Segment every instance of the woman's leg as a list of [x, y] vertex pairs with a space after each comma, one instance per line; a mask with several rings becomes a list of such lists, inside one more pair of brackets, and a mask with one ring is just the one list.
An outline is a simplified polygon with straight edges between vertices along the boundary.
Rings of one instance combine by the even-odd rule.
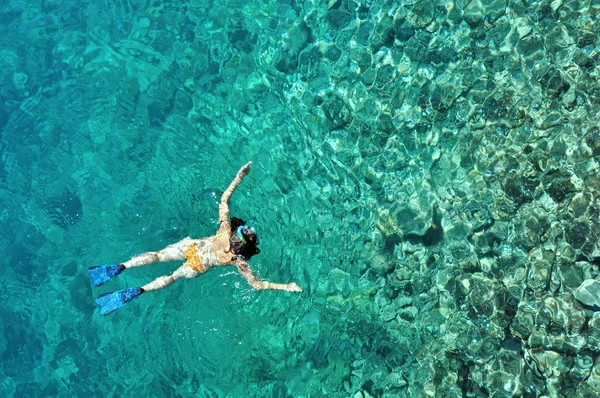
[[123, 264], [124, 268], [130, 268], [140, 266], [148, 265], [155, 262], [166, 262], [170, 261], [183, 260], [185, 250], [195, 241], [188, 237], [181, 241], [171, 245], [157, 252], [148, 252], [134, 257]]
[[132, 259], [122, 264], [106, 264], [89, 268], [88, 272], [92, 280], [93, 286], [99, 286], [118, 275], [127, 268], [146, 265], [156, 262], [164, 262], [184, 259], [184, 251], [195, 241], [188, 237], [181, 241], [167, 247], [157, 252], [148, 252], [132, 258]]
[[142, 287], [142, 291], [145, 292], [161, 289], [181, 278], [184, 277], [188, 279], [193, 278], [197, 276], [202, 273], [193, 270], [189, 267], [187, 265], [183, 264], [173, 273], [171, 275], [158, 277], [158, 278]]
[[195, 271], [183, 264], [172, 274], [168, 276], [162, 276], [156, 279], [152, 282], [140, 288], [140, 287], [123, 289], [115, 292], [109, 293], [99, 296], [96, 300], [96, 302], [100, 308], [100, 315], [108, 315], [128, 302], [139, 297], [142, 294], [149, 291], [160, 289], [183, 277], [188, 278], [194, 278], [202, 273]]

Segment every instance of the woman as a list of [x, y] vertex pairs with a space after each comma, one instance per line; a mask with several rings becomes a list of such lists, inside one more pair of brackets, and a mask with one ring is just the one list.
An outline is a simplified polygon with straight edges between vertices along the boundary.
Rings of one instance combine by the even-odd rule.
[[261, 252], [257, 247], [258, 240], [254, 227], [246, 226], [244, 220], [233, 217], [229, 223], [229, 214], [228, 199], [250, 169], [251, 161], [240, 169], [232, 182], [222, 196], [219, 206], [219, 217], [220, 227], [215, 236], [202, 239], [192, 239], [188, 237], [157, 252], [150, 252], [139, 255], [122, 264], [109, 264], [88, 268], [94, 286], [99, 286], [129, 268], [146, 265], [156, 262], [164, 262], [187, 259], [188, 260], [172, 274], [168, 276], [162, 276], [140, 288], [129, 288], [99, 296], [95, 301], [100, 307], [100, 315], [107, 315], [144, 293], [162, 288], [182, 277], [189, 279], [194, 278], [206, 272], [214, 266], [233, 264], [254, 289], [265, 289], [284, 290], [292, 292], [302, 292], [296, 283], [281, 284], [258, 280], [252, 273], [247, 262], [254, 255]]

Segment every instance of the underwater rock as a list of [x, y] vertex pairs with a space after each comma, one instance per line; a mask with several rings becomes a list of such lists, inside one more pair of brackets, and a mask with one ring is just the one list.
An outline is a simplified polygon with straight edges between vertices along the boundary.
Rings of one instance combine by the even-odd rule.
[[543, 297], [536, 318], [536, 324], [548, 327], [561, 327], [564, 332], [571, 334], [580, 332], [586, 321], [585, 312], [576, 302], [571, 294], [565, 293], [557, 296], [547, 295]]
[[485, 11], [482, 2], [479, 0], [471, 0], [471, 2], [465, 7], [464, 12], [464, 19], [470, 26], [475, 27], [481, 24], [485, 17]]
[[26, 85], [28, 79], [28, 75], [24, 73], [20, 72], [15, 72], [13, 76], [13, 83], [16, 89], [20, 91], [24, 91], [25, 89], [25, 83]]
[[467, 298], [467, 303], [472, 306], [476, 313], [481, 316], [491, 317], [495, 311], [495, 295], [496, 289], [492, 280], [480, 274], [474, 274], [467, 279], [460, 281], [460, 286]]
[[505, 14], [506, 8], [506, 0], [492, 0], [487, 3], [485, 8], [486, 14], [489, 18], [491, 22], [496, 22], [499, 18]]
[[584, 218], [580, 218], [570, 222], [566, 228], [566, 239], [573, 247], [580, 250], [582, 254], [591, 259], [598, 256], [598, 250], [596, 234], [600, 226], [599, 224], [591, 219]]
[[398, 388], [406, 387], [407, 383], [405, 376], [402, 373], [401, 371], [392, 371], [388, 376], [387, 382], [391, 387]]
[[391, 300], [388, 296], [388, 291], [385, 289], [378, 290], [373, 299], [374, 307], [378, 314], [380, 319], [385, 322], [388, 322], [395, 318], [397, 314], [399, 308], [394, 305]]
[[330, 282], [328, 285], [328, 292], [338, 292], [345, 296], [347, 296], [352, 290], [354, 286], [352, 277], [349, 273], [345, 272], [338, 268], [333, 268], [330, 273], [328, 279]]
[[471, 225], [464, 220], [459, 217], [455, 214], [443, 217], [441, 224], [442, 228], [444, 231], [445, 239], [450, 242], [455, 241], [460, 241], [467, 238], [472, 232]]
[[568, 371], [570, 364], [570, 360], [564, 357], [557, 352], [547, 350], [543, 351], [525, 350], [525, 362], [533, 372], [535, 374], [544, 379], [552, 378], [560, 376], [561, 373]]
[[563, 78], [562, 73], [557, 69], [552, 67], [540, 78], [540, 83], [545, 89], [547, 97], [553, 98], [558, 97], [567, 91], [570, 87], [569, 83]]
[[508, 292], [516, 299], [520, 299], [525, 288], [525, 283], [527, 275], [527, 269], [523, 267], [514, 268], [512, 273], [508, 273], [503, 279], [503, 283], [506, 287]]
[[565, 341], [565, 351], [570, 354], [575, 354], [580, 352], [584, 349], [587, 342], [585, 336], [578, 334], [574, 334], [572, 335], [567, 335]]
[[588, 378], [581, 383], [579, 390], [580, 395], [585, 397], [590, 396], [590, 397], [598, 395], [598, 391], [600, 391], [600, 355], [595, 358], [593, 367]]
[[461, 7], [461, 3], [457, 2], [449, 2], [445, 4], [446, 13], [447, 11], [446, 17], [448, 21], [454, 24], [459, 24], [462, 20], [463, 13], [463, 9]]
[[480, 271], [480, 267], [477, 255], [473, 247], [467, 240], [463, 241], [453, 242], [447, 246], [447, 251], [451, 258], [453, 263], [462, 270], [466, 272], [476, 272]]
[[302, 339], [306, 342], [310, 344], [314, 343], [320, 335], [322, 326], [321, 313], [316, 311], [311, 311], [304, 316], [300, 323], [299, 328], [301, 332]]
[[593, 199], [592, 195], [588, 192], [581, 192], [574, 195], [568, 207], [570, 215], [574, 218], [578, 218], [586, 215], [587, 212], [591, 204], [593, 204]]
[[418, 314], [418, 310], [414, 306], [410, 306], [410, 307], [400, 309], [398, 312], [398, 316], [399, 318], [409, 322], [413, 322], [417, 316]]
[[368, 261], [368, 265], [369, 263], [371, 269], [377, 273], [383, 275], [390, 271], [394, 266], [394, 262], [383, 254], [374, 254]]
[[323, 100], [322, 108], [326, 117], [331, 123], [330, 130], [340, 129], [348, 125], [353, 120], [353, 113], [352, 111], [344, 99], [337, 95], [327, 95]]
[[587, 343], [589, 348], [596, 352], [600, 352], [600, 312], [594, 312], [591, 319], [588, 322], [587, 339]]
[[590, 129], [590, 131], [586, 134], [585, 138], [585, 142], [590, 150], [592, 151], [593, 156], [600, 156], [600, 131], [597, 130], [599, 129]]
[[427, 55], [427, 44], [422, 42], [420, 37], [414, 36], [408, 40], [404, 49], [407, 56], [414, 62], [420, 62], [424, 61]]
[[529, 213], [529, 217], [526, 218], [525, 223], [525, 227], [532, 231], [539, 237], [540, 237], [549, 229], [550, 225], [547, 212], [542, 208], [535, 206]]
[[522, 357], [518, 352], [501, 348], [499, 351], [497, 357], [490, 363], [490, 371], [488, 374], [488, 383], [491, 389], [498, 392], [499, 396], [512, 396], [519, 395], [518, 391], [520, 387], [518, 379], [524, 365]]
[[379, 213], [379, 218], [377, 223], [377, 227], [380, 232], [385, 236], [390, 236], [398, 232], [398, 226], [396, 220], [390, 216], [390, 212], [389, 209], [382, 209]]
[[506, 194], [518, 204], [529, 202], [533, 200], [536, 187], [541, 183], [538, 179], [513, 173], [509, 173], [504, 182], [503, 187]]
[[550, 265], [547, 261], [539, 260], [530, 264], [527, 279], [527, 285], [535, 291], [544, 291], [548, 284], [550, 276]]
[[361, 47], [358, 47], [351, 50], [350, 57], [361, 69], [361, 70], [365, 70], [371, 66], [372, 62], [372, 53], [365, 48]]
[[572, 176], [568, 173], [563, 171], [557, 171], [546, 175], [542, 180], [545, 190], [556, 203], [561, 202], [577, 190], [575, 185], [572, 180]]
[[431, 23], [435, 15], [435, 3], [431, 2], [415, 2], [415, 6], [411, 13], [407, 18], [413, 22], [416, 28], [424, 28]]
[[533, 305], [524, 300], [520, 302], [518, 307], [517, 312], [510, 326], [511, 331], [513, 335], [518, 337], [522, 340], [527, 340], [531, 333], [535, 325], [535, 316], [537, 312], [537, 308]]
[[411, 282], [412, 272], [407, 268], [402, 266], [396, 268], [391, 275], [389, 279], [390, 285], [396, 287], [401, 287], [405, 286]]
[[574, 297], [579, 301], [584, 304], [588, 306], [600, 308], [600, 281], [593, 279], [586, 279], [573, 293]]
[[594, 360], [591, 355], [578, 355], [575, 359], [571, 368], [568, 373], [570, 379], [575, 383], [580, 383], [590, 376], [594, 362]]
[[404, 235], [411, 234], [422, 236], [424, 236], [433, 223], [433, 208], [431, 202], [428, 198], [418, 195], [414, 195], [406, 202], [398, 205], [395, 212], [398, 228]]
[[591, 279], [591, 271], [592, 267], [590, 263], [584, 261], [570, 262], [559, 260], [558, 267], [554, 272], [553, 277], [556, 275], [560, 284], [571, 289], [576, 289], [587, 279]]

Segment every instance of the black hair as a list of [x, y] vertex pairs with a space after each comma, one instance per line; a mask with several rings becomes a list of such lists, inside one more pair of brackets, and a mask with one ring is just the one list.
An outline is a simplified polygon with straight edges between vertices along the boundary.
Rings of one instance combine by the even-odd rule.
[[247, 261], [254, 255], [259, 254], [260, 250], [257, 246], [257, 237], [255, 233], [248, 229], [243, 229], [242, 234], [247, 243], [245, 243], [238, 237], [237, 230], [239, 227], [246, 224], [244, 220], [236, 217], [231, 217], [230, 225], [231, 227], [231, 232], [229, 241], [230, 245], [229, 251], [235, 253], [237, 257]]

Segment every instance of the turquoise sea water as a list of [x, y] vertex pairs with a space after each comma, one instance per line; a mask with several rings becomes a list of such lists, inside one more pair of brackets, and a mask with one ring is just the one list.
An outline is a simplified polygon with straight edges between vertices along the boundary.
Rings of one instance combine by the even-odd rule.
[[[599, 214], [600, 5], [593, 0], [325, 1], [4, 1], [0, 6], [0, 397], [134, 396], [177, 397], [481, 397], [594, 396], [600, 394], [600, 279]], [[131, 269], [99, 288], [92, 288], [86, 270], [91, 266], [124, 261], [137, 254], [160, 249], [183, 238], [211, 236], [217, 228], [217, 200], [242, 164], [252, 159], [254, 167], [230, 200], [231, 212], [257, 227], [263, 252], [250, 261], [255, 273], [272, 282], [297, 282], [305, 292], [253, 291], [232, 266], [144, 295], [106, 318], [99, 315], [93, 299], [101, 293], [142, 285], [177, 268], [178, 262]]]

